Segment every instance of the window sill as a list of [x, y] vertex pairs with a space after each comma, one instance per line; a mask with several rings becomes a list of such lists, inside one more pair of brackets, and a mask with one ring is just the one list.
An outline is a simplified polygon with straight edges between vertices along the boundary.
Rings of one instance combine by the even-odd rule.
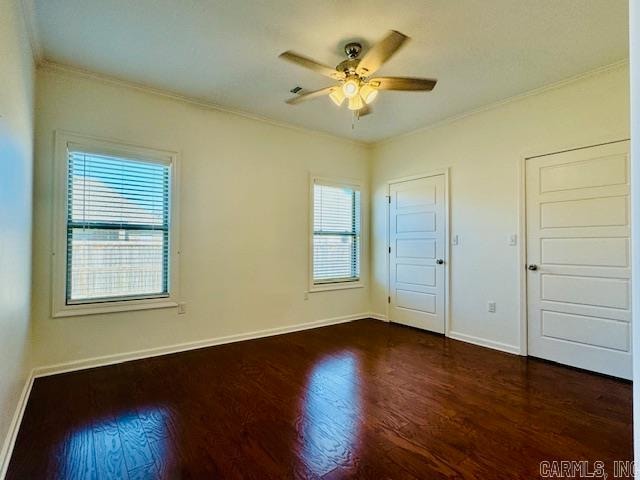
[[81, 304], [75, 305], [66, 305], [53, 312], [53, 318], [80, 316], [98, 314], [135, 311], [151, 309], [172, 308], [177, 307], [178, 303], [168, 298], [162, 298], [160, 299], [132, 300], [124, 302], [108, 303]]
[[310, 293], [337, 290], [351, 289], [360, 288], [364, 288], [365, 285], [361, 282], [345, 282], [341, 283], [335, 283], [319, 284], [311, 286], [308, 291]]

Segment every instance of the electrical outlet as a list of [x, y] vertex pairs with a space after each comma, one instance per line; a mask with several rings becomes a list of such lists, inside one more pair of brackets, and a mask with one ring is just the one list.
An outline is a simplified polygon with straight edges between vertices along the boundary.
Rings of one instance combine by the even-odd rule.
[[308, 300], [309, 299], [309, 295], [308, 291], [305, 291], [304, 294], [304, 300]]
[[186, 312], [186, 303], [183, 302], [178, 304], [178, 314], [185, 314]]
[[496, 302], [492, 301], [489, 301], [487, 307], [488, 312], [493, 313], [497, 312], [496, 311]]

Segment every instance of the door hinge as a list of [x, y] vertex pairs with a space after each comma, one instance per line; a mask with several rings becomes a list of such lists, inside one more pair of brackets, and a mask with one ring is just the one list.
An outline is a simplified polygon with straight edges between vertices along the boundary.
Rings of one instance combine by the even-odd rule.
[[391, 301], [391, 297], [389, 296], [388, 296], [388, 301], [389, 305]]
[[389, 245], [388, 249], [388, 253], [391, 253], [391, 248]]
[[387, 195], [389, 196], [386, 196], [387, 199], [389, 204], [391, 204], [391, 196]]

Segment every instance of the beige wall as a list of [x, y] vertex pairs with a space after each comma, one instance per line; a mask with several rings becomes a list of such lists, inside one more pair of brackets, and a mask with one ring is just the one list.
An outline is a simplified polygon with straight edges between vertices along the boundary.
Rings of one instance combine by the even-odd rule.
[[29, 318], [31, 263], [32, 188], [33, 100], [34, 68], [30, 49], [18, 2], [14, 0], [0, 0], [0, 331], [0, 448], [0, 476], [2, 476], [2, 460], [8, 444], [7, 433], [29, 370]]
[[[372, 311], [384, 314], [386, 310], [386, 279], [385, 252], [386, 181], [398, 178], [450, 167], [451, 233], [459, 236], [460, 244], [451, 248], [451, 330], [469, 339], [506, 349], [516, 350], [520, 347], [519, 295], [519, 266], [518, 248], [508, 245], [508, 236], [518, 233], [519, 163], [525, 155], [548, 153], [569, 148], [629, 137], [628, 113], [629, 103], [628, 67], [620, 67], [532, 95], [435, 127], [391, 140], [376, 146], [373, 153], [372, 174], [372, 279]], [[487, 301], [497, 302], [497, 311], [492, 314], [487, 312]]]
[[[257, 121], [130, 88], [65, 72], [40, 69], [37, 78], [37, 101], [33, 307], [36, 364], [40, 366], [218, 337], [363, 313], [369, 309], [369, 289], [365, 288], [313, 293], [305, 300], [308, 270], [309, 174], [368, 181], [368, 148], [345, 140]], [[188, 313], [178, 316], [176, 308], [67, 318], [51, 318], [50, 272], [54, 131], [59, 129], [114, 139], [141, 146], [180, 152], [181, 291]], [[364, 260], [362, 275], [368, 279], [368, 262]], [[364, 208], [364, 224], [368, 225], [368, 210]]]

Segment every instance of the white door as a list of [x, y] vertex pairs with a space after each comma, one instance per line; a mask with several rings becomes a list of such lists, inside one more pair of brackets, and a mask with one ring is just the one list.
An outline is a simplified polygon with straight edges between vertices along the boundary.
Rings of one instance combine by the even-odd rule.
[[390, 278], [389, 317], [391, 321], [443, 334], [445, 330], [445, 253], [445, 230], [446, 226], [445, 197], [445, 176], [440, 175], [390, 184], [389, 195], [389, 256]]
[[526, 163], [528, 350], [530, 355], [589, 370], [630, 379], [632, 374], [631, 349], [629, 168], [628, 142], [620, 142], [529, 159]]

